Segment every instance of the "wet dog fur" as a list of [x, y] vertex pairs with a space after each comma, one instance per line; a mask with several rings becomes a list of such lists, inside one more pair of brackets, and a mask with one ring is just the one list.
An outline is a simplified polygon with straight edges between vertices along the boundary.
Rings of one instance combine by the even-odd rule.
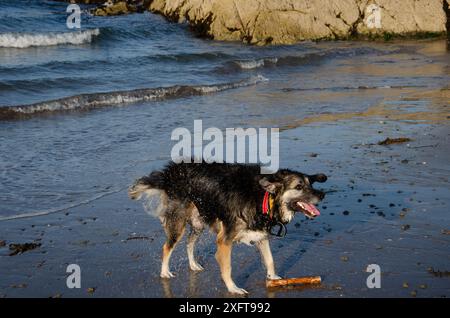
[[260, 165], [251, 165], [216, 163], [177, 163], [170, 162], [165, 168], [138, 179], [129, 189], [130, 199], [139, 199], [144, 195], [159, 195], [160, 203], [156, 212], [166, 233], [167, 239], [163, 247], [161, 273], [161, 277], [170, 278], [174, 276], [169, 268], [169, 262], [172, 251], [183, 235], [187, 224], [190, 228], [187, 243], [187, 253], [191, 270], [198, 271], [204, 269], [194, 258], [194, 244], [207, 226], [217, 233], [217, 251], [215, 255], [220, 267], [222, 278], [229, 292], [239, 294], [247, 294], [245, 290], [236, 286], [231, 276], [231, 252], [233, 243], [238, 242], [257, 245], [267, 272], [267, 279], [277, 279], [268, 237], [267, 216], [262, 213], [261, 209], [264, 196], [267, 190], [273, 199], [272, 221], [287, 224], [293, 219], [295, 212], [301, 212], [312, 219], [321, 213], [313, 206], [324, 198], [324, 192], [312, 188], [313, 182], [325, 182], [327, 178], [324, 174], [307, 175], [293, 170], [283, 169], [272, 175], [260, 174]]

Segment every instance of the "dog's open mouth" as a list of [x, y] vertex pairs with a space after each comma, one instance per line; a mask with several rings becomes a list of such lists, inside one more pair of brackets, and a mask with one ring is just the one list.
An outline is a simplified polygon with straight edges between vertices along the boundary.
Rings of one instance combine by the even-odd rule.
[[320, 215], [320, 211], [312, 204], [299, 201], [296, 202], [296, 207], [308, 217], [310, 218], [314, 218]]

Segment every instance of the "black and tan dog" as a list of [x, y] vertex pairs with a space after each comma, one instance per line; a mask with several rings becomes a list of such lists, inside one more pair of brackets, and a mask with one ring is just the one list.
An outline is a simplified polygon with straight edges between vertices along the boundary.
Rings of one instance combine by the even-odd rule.
[[136, 181], [129, 191], [130, 198], [138, 199], [145, 195], [159, 195], [160, 203], [156, 212], [161, 221], [167, 236], [167, 240], [163, 247], [161, 277], [166, 278], [174, 277], [169, 268], [169, 260], [176, 243], [182, 238], [186, 225], [190, 224], [190, 231], [187, 242], [187, 250], [190, 268], [195, 271], [204, 269], [194, 259], [194, 244], [204, 228], [208, 226], [217, 233], [217, 247], [216, 258], [220, 266], [222, 277], [230, 293], [245, 294], [245, 290], [236, 286], [231, 276], [231, 251], [233, 242], [241, 242], [256, 245], [260, 252], [267, 271], [267, 279], [279, 278], [276, 274], [268, 239], [271, 228], [277, 225], [282, 226], [293, 219], [295, 212], [301, 212], [312, 219], [321, 214], [314, 205], [324, 198], [324, 193], [313, 188], [313, 182], [325, 182], [327, 178], [324, 174], [308, 175], [287, 169], [283, 169], [274, 174], [268, 175], [261, 174], [259, 165], [191, 163], [176, 164], [171, 162], [161, 171], [156, 171]]

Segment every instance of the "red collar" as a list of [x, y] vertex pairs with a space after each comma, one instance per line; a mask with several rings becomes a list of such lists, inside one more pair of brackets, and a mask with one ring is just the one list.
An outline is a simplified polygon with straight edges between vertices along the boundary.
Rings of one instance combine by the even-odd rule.
[[271, 199], [270, 194], [267, 190], [264, 195], [263, 201], [262, 204], [262, 211], [263, 215], [269, 215], [270, 218], [272, 218], [272, 206], [270, 205], [274, 204], [271, 202], [272, 198]]

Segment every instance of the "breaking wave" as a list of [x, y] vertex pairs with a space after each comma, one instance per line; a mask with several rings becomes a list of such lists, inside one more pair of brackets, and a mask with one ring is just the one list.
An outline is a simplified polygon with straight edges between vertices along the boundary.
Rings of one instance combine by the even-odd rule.
[[0, 47], [11, 48], [23, 48], [45, 46], [52, 46], [66, 44], [78, 45], [91, 42], [94, 38], [100, 34], [100, 29], [90, 29], [88, 30], [57, 33], [53, 32], [45, 33], [4, 33], [0, 34]]
[[242, 69], [253, 69], [270, 65], [274, 65], [278, 62], [278, 58], [266, 58], [264, 59], [249, 60], [245, 60], [235, 61], [235, 63]]
[[258, 75], [236, 82], [211, 85], [188, 86], [176, 85], [178, 86], [139, 89], [124, 91], [120, 91], [84, 94], [53, 100], [26, 105], [14, 106], [0, 107], [0, 120], [17, 119], [29, 117], [38, 114], [51, 113], [60, 111], [83, 110], [87, 110], [101, 107], [146, 101], [158, 100], [170, 98], [180, 98], [190, 96], [197, 96], [210, 94], [230, 89], [254, 85], [269, 80], [261, 75]]
[[258, 68], [273, 67], [283, 67], [309, 65], [321, 63], [329, 60], [335, 58], [349, 57], [367, 54], [385, 54], [388, 52], [372, 48], [361, 47], [363, 48], [345, 48], [331, 49], [324, 51], [314, 52], [296, 55], [288, 55], [276, 57], [270, 57], [255, 59], [251, 59], [230, 61], [221, 66], [216, 69], [219, 73], [224, 73], [226, 74], [236, 72], [253, 70]]

